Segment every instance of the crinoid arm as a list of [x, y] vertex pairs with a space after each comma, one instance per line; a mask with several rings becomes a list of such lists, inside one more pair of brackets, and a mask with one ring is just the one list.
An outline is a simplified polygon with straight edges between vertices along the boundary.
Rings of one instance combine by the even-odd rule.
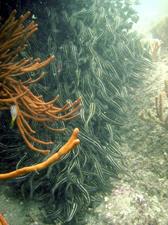
[[78, 138], [79, 129], [77, 128], [75, 128], [71, 136], [67, 142], [59, 149], [60, 150], [49, 157], [49, 158], [42, 162], [35, 165], [30, 166], [21, 168], [8, 173], [0, 174], [0, 180], [10, 179], [11, 178], [15, 178], [22, 175], [36, 171], [38, 171], [46, 168], [57, 161], [66, 154], [68, 153], [80, 143], [80, 141]]

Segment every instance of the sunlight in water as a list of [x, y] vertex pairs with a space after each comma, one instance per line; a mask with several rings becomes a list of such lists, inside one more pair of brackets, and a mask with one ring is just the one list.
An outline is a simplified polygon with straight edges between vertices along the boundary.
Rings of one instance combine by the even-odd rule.
[[144, 32], [148, 31], [150, 27], [162, 18], [167, 15], [168, 15], [168, 1], [166, 0], [139, 0], [139, 3], [135, 8], [138, 13], [139, 17], [139, 20], [136, 26], [135, 25], [135, 29], [137, 29], [143, 32]]

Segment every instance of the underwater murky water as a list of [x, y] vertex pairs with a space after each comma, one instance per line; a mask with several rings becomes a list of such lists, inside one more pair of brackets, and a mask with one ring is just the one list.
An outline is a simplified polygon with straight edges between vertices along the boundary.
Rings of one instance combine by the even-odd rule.
[[60, 225], [92, 225], [96, 224], [103, 225], [132, 225], [136, 224], [147, 225], [164, 225], [168, 222], [167, 213], [167, 133], [167, 84], [168, 64], [166, 18], [162, 19], [152, 27], [148, 36], [137, 29], [139, 12], [135, 1], [125, 0], [68, 0], [52, 0], [18, 1], [0, 1], [0, 117], [1, 121], [0, 136], [0, 225], [41, 225], [45, 224]]

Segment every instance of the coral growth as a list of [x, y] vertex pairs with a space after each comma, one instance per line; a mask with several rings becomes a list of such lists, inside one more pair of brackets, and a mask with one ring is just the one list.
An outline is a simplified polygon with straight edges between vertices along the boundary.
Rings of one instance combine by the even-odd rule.
[[147, 121], [154, 122], [158, 124], [167, 129], [168, 129], [168, 115], [167, 111], [168, 103], [167, 99], [168, 97], [168, 81], [166, 80], [165, 79], [165, 84], [164, 89], [159, 95], [155, 97], [155, 112], [154, 112], [150, 109], [146, 110], [142, 110], [139, 115], [142, 120]]

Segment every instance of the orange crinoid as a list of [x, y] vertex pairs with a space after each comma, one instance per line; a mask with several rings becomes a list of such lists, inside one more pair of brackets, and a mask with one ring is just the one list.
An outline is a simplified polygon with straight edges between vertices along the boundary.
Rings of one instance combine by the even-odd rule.
[[8, 225], [8, 223], [2, 214], [0, 212], [0, 225]]
[[[37, 59], [27, 58], [20, 59], [18, 55], [26, 46], [26, 41], [37, 29], [37, 25], [34, 21], [25, 26], [24, 25], [24, 21], [30, 16], [30, 12], [28, 12], [16, 19], [16, 10], [14, 10], [4, 24], [0, 27], [0, 110], [11, 110], [12, 120], [16, 120], [16, 123], [19, 129], [20, 133], [28, 147], [33, 151], [37, 151], [45, 155], [49, 153], [49, 149], [41, 149], [33, 145], [35, 143], [46, 145], [53, 144], [49, 141], [44, 141], [37, 138], [35, 136], [36, 131], [30, 126], [30, 121], [41, 123], [50, 130], [59, 131], [65, 130], [65, 128], [56, 129], [48, 125], [54, 121], [62, 121], [71, 120], [79, 114], [79, 110], [81, 106], [80, 102], [81, 102], [80, 98], [72, 103], [67, 103], [62, 107], [56, 106], [54, 103], [58, 100], [58, 95], [52, 100], [48, 102], [44, 101], [42, 96], [37, 96], [30, 90], [30, 86], [44, 77], [47, 73], [42, 73], [39, 77], [33, 80], [32, 78], [26, 79], [24, 78], [26, 73], [36, 71], [44, 67], [53, 61], [55, 57], [50, 55], [46, 60], [42, 61], [38, 58]], [[0, 174], [0, 179], [6, 179], [44, 168], [59, 159], [60, 157], [68, 152], [79, 143], [79, 139], [77, 137], [79, 130], [75, 128], [70, 139], [60, 150], [45, 161], [36, 165], [19, 169], [10, 173]]]

